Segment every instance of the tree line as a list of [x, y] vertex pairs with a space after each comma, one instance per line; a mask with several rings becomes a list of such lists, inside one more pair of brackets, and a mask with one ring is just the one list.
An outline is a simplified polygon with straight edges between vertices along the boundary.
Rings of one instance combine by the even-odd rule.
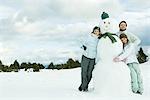
[[28, 69], [32, 69], [33, 72], [39, 72], [41, 68], [42, 69], [53, 69], [51, 70], [56, 69], [58, 70], [63, 69], [68, 69], [80, 67], [80, 64], [78, 60], [74, 60], [71, 58], [69, 58], [67, 62], [63, 64], [55, 64], [52, 62], [47, 66], [49, 67], [47, 67], [42, 64], [38, 63], [22, 62], [20, 65], [19, 63], [16, 59], [13, 64], [8, 65], [4, 65], [0, 59], [0, 72], [17, 72], [21, 70], [21, 69], [25, 71], [28, 71]]
[[[0, 59], [0, 72], [17, 72], [22, 69], [24, 69], [24, 71], [27, 71], [28, 69], [32, 69], [34, 73], [35, 72], [39, 72], [41, 68], [42, 69], [52, 69], [52, 70], [56, 69], [60, 70], [61, 69], [68, 69], [80, 67], [80, 62], [78, 60], [74, 60], [71, 58], [69, 58], [67, 62], [63, 64], [54, 64], [52, 61], [47, 67], [42, 64], [38, 63], [33, 63], [27, 62], [29, 63], [23, 62], [20, 64], [19, 63], [16, 59], [13, 64], [8, 65], [4, 65]], [[139, 63], [143, 63], [148, 61], [149, 59], [149, 58], [144, 52], [142, 48], [140, 48], [139, 52], [138, 50], [137, 58], [139, 62]]]

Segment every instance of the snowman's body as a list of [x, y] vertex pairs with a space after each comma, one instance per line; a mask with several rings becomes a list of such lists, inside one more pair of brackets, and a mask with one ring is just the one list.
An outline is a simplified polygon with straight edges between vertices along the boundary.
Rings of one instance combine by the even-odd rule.
[[[100, 95], [103, 96], [124, 96], [131, 95], [130, 84], [130, 75], [128, 66], [125, 63], [121, 62], [115, 62], [114, 63], [113, 58], [117, 56], [121, 53], [123, 48], [122, 43], [118, 36], [114, 35], [113, 36], [117, 42], [113, 43], [112, 42], [109, 37], [102, 37], [99, 41], [97, 48], [97, 55], [95, 68], [93, 72], [94, 86], [94, 91]], [[111, 26], [110, 20], [105, 20], [102, 22], [101, 25], [102, 32], [103, 34], [106, 32], [111, 32], [110, 26]], [[105, 21], [107, 22], [103, 23]], [[110, 24], [107, 24], [108, 23]], [[108, 27], [105, 27], [106, 26]]]

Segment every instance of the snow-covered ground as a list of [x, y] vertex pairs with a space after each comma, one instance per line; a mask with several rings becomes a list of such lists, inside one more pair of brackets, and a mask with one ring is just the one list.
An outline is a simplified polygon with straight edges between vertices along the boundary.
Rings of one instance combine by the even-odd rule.
[[57, 100], [55, 99], [64, 100], [148, 100], [150, 97], [150, 61], [140, 65], [142, 73], [143, 73], [144, 88], [144, 92], [143, 95], [137, 95], [137, 94], [129, 96], [130, 97], [110, 97], [108, 94], [108, 97], [101, 97], [97, 94], [94, 94], [93, 91], [92, 81], [91, 80], [90, 88], [89, 92], [80, 92], [78, 91], [78, 87], [80, 84], [80, 72], [81, 72], [80, 68], [65, 70], [43, 70], [40, 72], [26, 72], [22, 71], [15, 73], [16, 72], [8, 73], [0, 73], [0, 100]]

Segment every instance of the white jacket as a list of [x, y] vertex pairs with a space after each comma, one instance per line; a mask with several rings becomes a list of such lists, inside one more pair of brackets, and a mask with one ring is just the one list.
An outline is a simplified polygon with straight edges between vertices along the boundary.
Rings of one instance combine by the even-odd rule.
[[138, 63], [139, 63], [137, 59], [136, 54], [135, 45], [132, 43], [128, 43], [124, 48], [122, 54], [118, 56], [120, 57], [117, 57], [121, 60], [125, 61], [126, 64], [135, 62]]
[[[91, 59], [96, 58], [97, 53], [97, 49], [98, 39], [99, 41], [98, 36], [94, 35], [95, 34], [90, 34], [82, 44], [83, 47], [83, 44], [86, 48], [87, 49], [83, 51], [83, 55], [89, 58], [93, 58]], [[83, 48], [82, 47], [82, 49], [83, 49]]]
[[137, 36], [132, 33], [130, 33], [126, 31], [119, 31], [117, 34], [118, 36], [122, 33], [126, 34], [128, 38], [130, 43], [132, 43], [136, 46], [138, 46], [141, 42], [141, 41]]

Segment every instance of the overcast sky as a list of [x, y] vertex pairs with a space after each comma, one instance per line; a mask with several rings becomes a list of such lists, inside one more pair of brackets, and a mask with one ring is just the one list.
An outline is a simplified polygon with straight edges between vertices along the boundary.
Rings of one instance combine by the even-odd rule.
[[80, 44], [84, 37], [91, 32], [93, 27], [99, 24], [100, 18], [100, 14], [104, 11], [106, 12], [119, 23], [122, 20], [126, 20], [128, 24], [128, 30], [133, 33], [137, 35], [142, 41], [142, 45], [150, 45], [150, 39], [149, 41], [150, 35], [150, 0], [0, 0], [0, 58], [4, 64], [11, 64], [16, 58], [20, 62], [24, 61], [26, 62], [30, 61], [31, 62], [39, 62], [44, 64], [48, 64], [52, 61], [57, 62], [62, 62], [69, 57], [80, 58], [79, 53], [80, 48]]

